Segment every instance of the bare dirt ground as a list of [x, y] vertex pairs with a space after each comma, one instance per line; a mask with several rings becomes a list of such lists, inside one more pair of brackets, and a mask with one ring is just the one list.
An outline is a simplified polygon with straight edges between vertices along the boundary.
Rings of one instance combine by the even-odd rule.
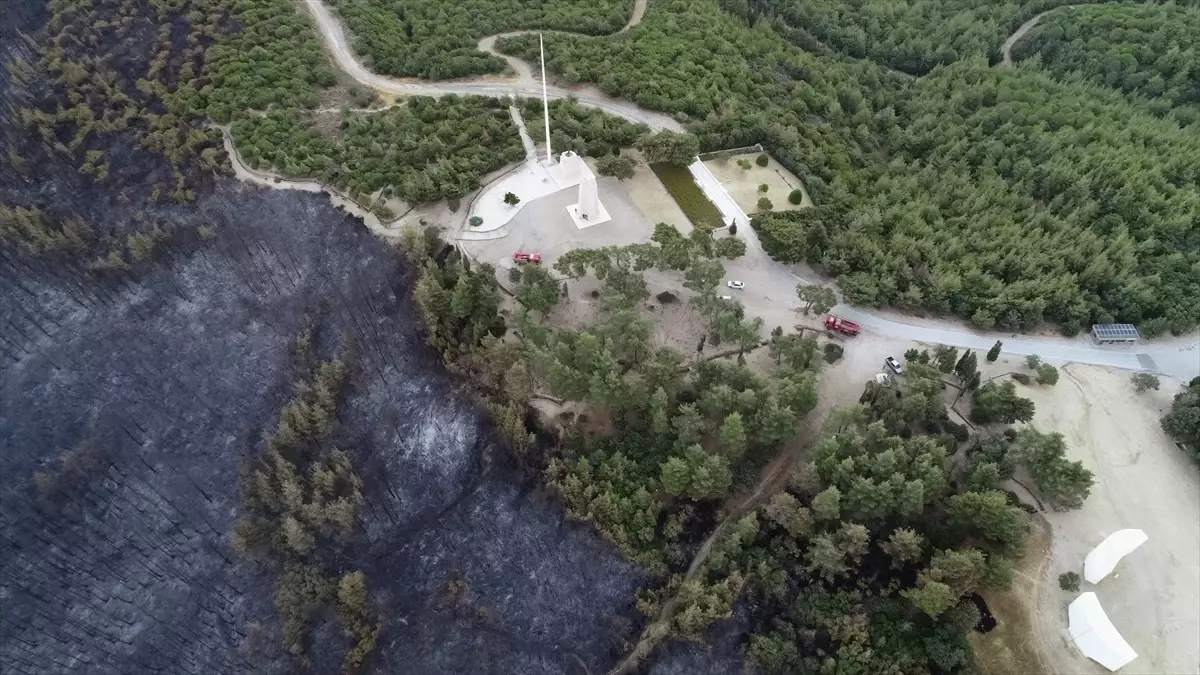
[[[637, 207], [651, 224], [666, 223], [673, 225], [682, 233], [686, 235], [690, 233], [692, 228], [691, 223], [648, 165], [639, 156], [634, 178], [625, 182], [625, 187]], [[622, 152], [633, 157], [638, 154], [634, 151], [626, 150]]]
[[1172, 444], [1158, 425], [1180, 383], [1164, 378], [1162, 390], [1136, 394], [1126, 372], [1075, 364], [1063, 367], [1058, 385], [1019, 387], [1038, 406], [1033, 425], [1043, 431], [1058, 431], [1067, 437], [1069, 458], [1080, 460], [1096, 475], [1091, 495], [1079, 511], [1045, 514], [1053, 536], [1048, 564], [1029, 571], [1040, 582], [1036, 593], [1021, 593], [1031, 602], [1030, 642], [1039, 643], [1052, 673], [1104, 673], [1105, 669], [1082, 656], [1067, 640], [1066, 607], [1076, 595], [1059, 590], [1056, 577], [1067, 570], [1082, 573], [1083, 558], [1110, 533], [1123, 528], [1143, 528], [1150, 540], [1120, 564], [1115, 573], [1097, 585], [1083, 583], [1081, 591], [1096, 591], [1108, 616], [1139, 657], [1122, 669], [1122, 673], [1200, 673], [1200, 524], [1200, 475], [1195, 464]]
[[[1042, 590], [1042, 580], [1049, 565], [1050, 527], [1044, 519], [1035, 517], [1033, 530], [1024, 555], [1015, 568], [1011, 589], [1002, 592], [987, 591], [981, 593], [998, 625], [986, 635], [971, 630], [968, 635], [976, 656], [976, 663], [982, 675], [1026, 675], [1052, 672], [1045, 655], [1050, 651], [1033, 628], [1036, 600]], [[1059, 591], [1065, 597], [1069, 594]]]
[[[757, 205], [760, 197], [766, 196], [772, 202], [774, 211], [794, 210], [814, 206], [802, 182], [791, 172], [771, 158], [767, 167], [760, 167], [754, 161], [756, 155], [750, 154], [740, 156], [704, 161], [705, 165], [727, 191], [737, 204], [745, 213], [752, 214], [760, 210]], [[793, 205], [787, 199], [793, 189], [800, 189], [804, 195], [800, 205]], [[751, 162], [751, 168], [746, 171], [737, 165], [738, 158]], [[763, 194], [757, 190], [762, 183], [768, 185], [768, 191]]]

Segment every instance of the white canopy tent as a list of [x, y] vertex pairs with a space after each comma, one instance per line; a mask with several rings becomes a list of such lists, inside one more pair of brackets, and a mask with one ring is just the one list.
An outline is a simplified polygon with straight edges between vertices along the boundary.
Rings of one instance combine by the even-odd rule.
[[1112, 671], [1116, 671], [1136, 658], [1137, 654], [1125, 641], [1110, 621], [1101, 606], [1095, 593], [1087, 592], [1080, 595], [1068, 608], [1069, 630], [1072, 640], [1085, 656], [1099, 663]]
[[1113, 533], [1087, 555], [1084, 565], [1084, 578], [1090, 583], [1096, 584], [1111, 573], [1120, 560], [1148, 540], [1148, 536], [1140, 529], [1125, 529]]

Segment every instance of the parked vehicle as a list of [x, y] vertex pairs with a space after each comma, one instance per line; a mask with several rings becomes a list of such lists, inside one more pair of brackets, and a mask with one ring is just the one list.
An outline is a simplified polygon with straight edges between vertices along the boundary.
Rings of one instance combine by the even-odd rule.
[[744, 289], [745, 287], [744, 282], [737, 280], [731, 280], [727, 282], [727, 286], [732, 289]]
[[902, 367], [898, 361], [893, 357], [888, 357], [885, 361], [888, 368], [894, 373], [898, 375], [902, 373], [903, 371]]
[[723, 295], [719, 296], [721, 300], [731, 301], [733, 300], [732, 296], [728, 295]]
[[855, 322], [844, 319], [835, 315], [828, 315], [824, 322], [826, 329], [838, 332], [848, 336], [853, 336], [858, 335], [861, 330], [861, 326]]
[[541, 265], [541, 256], [537, 253], [515, 252], [513, 256], [514, 263], [521, 264], [531, 263]]

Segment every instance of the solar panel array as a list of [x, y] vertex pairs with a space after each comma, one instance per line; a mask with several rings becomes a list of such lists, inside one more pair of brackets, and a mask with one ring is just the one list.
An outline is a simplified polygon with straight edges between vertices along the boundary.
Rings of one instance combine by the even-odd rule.
[[1092, 326], [1092, 332], [1095, 337], [1100, 340], [1137, 340], [1140, 336], [1135, 326], [1131, 324], [1097, 324]]

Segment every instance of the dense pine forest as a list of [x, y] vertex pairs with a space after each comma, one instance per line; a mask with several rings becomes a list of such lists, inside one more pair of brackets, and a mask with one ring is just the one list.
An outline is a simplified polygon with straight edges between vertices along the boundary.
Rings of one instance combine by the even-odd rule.
[[[1139, 324], [1147, 335], [1184, 331], [1200, 323], [1200, 187], [1200, 132], [1189, 118], [1157, 115], [1148, 105], [1093, 83], [1058, 79], [1035, 68], [999, 69], [978, 53], [913, 80], [882, 66], [801, 51], [769, 29], [763, 13], [752, 27], [711, 4], [664, 1], [652, 4], [643, 23], [625, 35], [608, 38], [551, 37], [548, 44], [550, 67], [570, 81], [595, 81], [605, 91], [690, 120], [704, 150], [762, 142], [805, 181], [820, 213], [771, 215], [757, 225], [780, 261], [810, 261], [836, 277], [851, 302], [957, 314], [981, 328], [1027, 330], [1051, 320], [1071, 335], [1092, 322], [1125, 321]], [[500, 48], [531, 57], [537, 42], [526, 36], [499, 42]]]
[[1147, 100], [1152, 110], [1162, 114], [1173, 113], [1183, 124], [1200, 119], [1200, 5], [1181, 2], [1149, 5], [1084, 6], [1052, 14], [1043, 19], [1012, 51], [1015, 59], [1039, 58], [1039, 65], [1059, 78], [1078, 77], [1088, 82], [1117, 89]]

